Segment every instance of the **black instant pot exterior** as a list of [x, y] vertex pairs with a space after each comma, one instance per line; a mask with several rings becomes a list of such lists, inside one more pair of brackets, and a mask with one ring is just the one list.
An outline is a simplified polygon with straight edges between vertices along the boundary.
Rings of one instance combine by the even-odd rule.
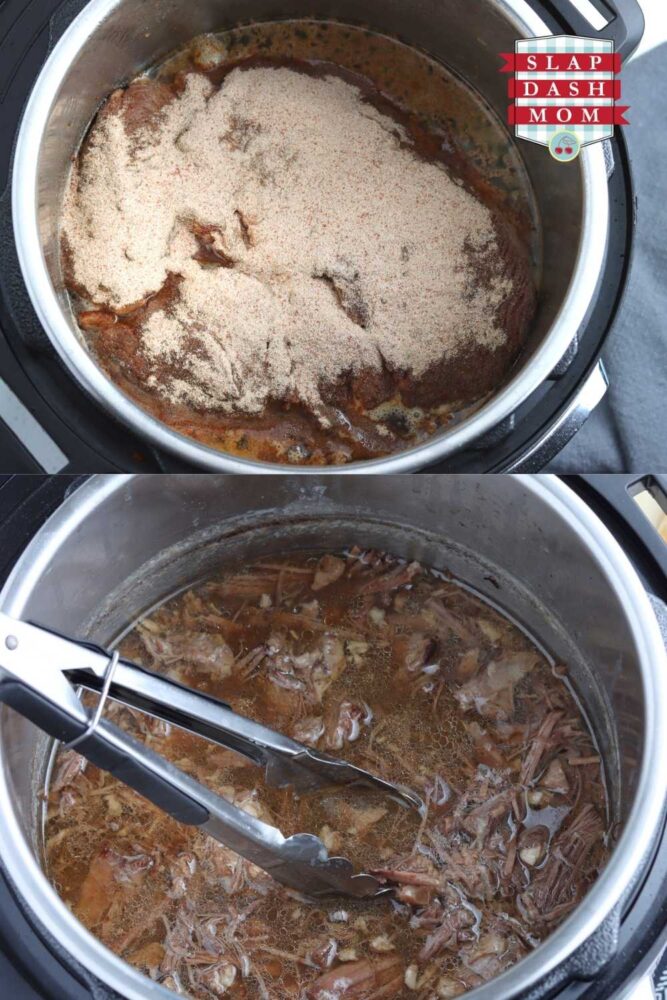
[[[190, 471], [182, 461], [143, 442], [109, 416], [77, 385], [56, 355], [38, 321], [25, 290], [14, 247], [10, 201], [12, 149], [23, 108], [39, 70], [53, 45], [85, 4], [85, 0], [0, 0], [0, 134], [5, 138], [0, 155], [0, 374], [57, 446], [47, 465], [30, 453], [14, 432], [0, 420], [0, 471], [27, 472]], [[620, 128], [607, 144], [610, 204], [610, 236], [607, 260], [599, 292], [588, 322], [548, 380], [509, 418], [476, 444], [427, 471], [436, 472], [478, 472], [539, 471], [564, 447], [572, 433], [572, 425], [582, 422], [588, 412], [579, 392], [600, 363], [600, 353], [617, 314], [629, 272], [636, 208], [628, 151]], [[618, 51], [631, 50], [642, 35], [643, 21], [635, 0], [613, 0], [622, 13], [603, 32], [615, 37]], [[569, 0], [529, 0], [553, 31], [589, 34]], [[606, 376], [599, 369], [598, 387]]]
[[[667, 960], [658, 961], [667, 941], [667, 825], [622, 920], [618, 937], [604, 933], [586, 947], [580, 967], [589, 973], [589, 981], [573, 980], [551, 991], [548, 982], [524, 1000], [611, 1000], [622, 997], [628, 986], [657, 964], [654, 982], [667, 984]], [[11, 873], [0, 868], [0, 996], [19, 1000], [111, 1000], [112, 994], [82, 969], [73, 965], [66, 949], [66, 943], [47, 938], [15, 898], [11, 888]], [[634, 493], [646, 486], [667, 509], [667, 476], [590, 476], [567, 478], [567, 482], [609, 526], [632, 559], [650, 592], [663, 600], [667, 599], [667, 548], [631, 498]], [[85, 478], [80, 476], [47, 477], [39, 476], [0, 476], [0, 587], [19, 556], [44, 521]]]

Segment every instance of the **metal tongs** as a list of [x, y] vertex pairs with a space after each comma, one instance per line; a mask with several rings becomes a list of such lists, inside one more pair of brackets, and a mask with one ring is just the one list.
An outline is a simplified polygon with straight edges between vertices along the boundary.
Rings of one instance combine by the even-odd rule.
[[[298, 793], [336, 785], [361, 785], [381, 791], [406, 806], [422, 811], [423, 803], [416, 794], [353, 765], [317, 751], [235, 713], [223, 702], [120, 658], [118, 653], [71, 639], [0, 613], [0, 699], [49, 734], [130, 786], [179, 821], [196, 826], [273, 876], [276, 880], [313, 897], [341, 894], [359, 898], [378, 896], [390, 891], [370, 874], [356, 873], [349, 859], [329, 856], [324, 843], [314, 834], [301, 833], [285, 838], [279, 829], [245, 813], [112, 724], [101, 718], [107, 697], [202, 736], [240, 754], [265, 769], [265, 783], [276, 788], [290, 786]], [[81, 687], [101, 694], [92, 714], [82, 703], [76, 690]]]

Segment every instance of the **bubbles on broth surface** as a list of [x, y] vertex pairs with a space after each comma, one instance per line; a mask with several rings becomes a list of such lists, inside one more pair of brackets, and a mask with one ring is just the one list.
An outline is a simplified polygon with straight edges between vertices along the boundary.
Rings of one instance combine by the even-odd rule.
[[301, 797], [264, 786], [261, 771], [228, 750], [115, 705], [109, 717], [228, 800], [285, 832], [316, 832], [334, 855], [341, 852], [394, 887], [391, 897], [376, 901], [337, 899], [315, 902], [276, 885], [269, 877], [196, 829], [180, 825], [91, 764], [72, 775], [67, 754], [57, 754], [49, 796], [45, 846], [49, 876], [76, 916], [121, 957], [176, 992], [187, 996], [316, 1000], [460, 995], [518, 961], [575, 907], [605, 861], [606, 807], [600, 762], [590, 733], [569, 688], [523, 632], [482, 600], [442, 575], [385, 554], [354, 549], [340, 554], [293, 554], [232, 569], [169, 601], [133, 628], [120, 645], [125, 656], [229, 702], [237, 710], [290, 735], [303, 732], [319, 748], [417, 790], [429, 806], [424, 818], [366, 790], [335, 790]]

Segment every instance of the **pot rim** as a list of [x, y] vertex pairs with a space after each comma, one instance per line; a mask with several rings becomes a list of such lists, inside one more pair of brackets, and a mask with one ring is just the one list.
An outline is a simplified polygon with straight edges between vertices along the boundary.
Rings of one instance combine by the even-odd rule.
[[[535, 951], [495, 979], [467, 994], [471, 1000], [494, 1000], [499, 997], [518, 998], [567, 961], [574, 951], [586, 942], [621, 902], [651, 849], [663, 815], [665, 794], [655, 794], [656, 762], [667, 757], [667, 730], [662, 724], [667, 698], [667, 654], [649, 598], [627, 556], [602, 522], [569, 487], [553, 476], [516, 476], [519, 482], [569, 525], [588, 546], [626, 612], [629, 627], [635, 641], [644, 690], [644, 746], [639, 779], [633, 804], [622, 834], [604, 871], [575, 910]], [[22, 832], [4, 773], [0, 768], [0, 858], [11, 875], [16, 891], [42, 926], [52, 933], [54, 927], [76, 961], [130, 1000], [144, 1000], [148, 996], [174, 996], [171, 992], [147, 979], [104, 946], [79, 923], [49, 883]], [[84, 484], [51, 515], [21, 555], [0, 594], [0, 609], [19, 618], [36, 579], [45, 571], [54, 552], [91, 511], [117, 490], [122, 490], [135, 476], [97, 475]]]
[[[456, 426], [423, 443], [396, 455], [339, 466], [306, 467], [256, 461], [235, 457], [186, 437], [156, 419], [119, 389], [99, 367], [77, 333], [69, 325], [50, 279], [39, 235], [37, 197], [39, 150], [55, 96], [75, 56], [120, 0], [91, 0], [65, 31], [42, 68], [27, 102], [17, 139], [12, 178], [12, 214], [15, 240], [20, 267], [34, 310], [54, 349], [83, 389], [116, 418], [153, 445], [203, 469], [233, 473], [283, 473], [287, 469], [303, 475], [410, 472], [447, 457], [490, 431], [517, 409], [557, 366], [584, 321], [599, 282], [606, 252], [609, 223], [607, 174], [603, 147], [600, 143], [585, 147], [579, 158], [583, 190], [582, 230], [574, 270], [566, 295], [548, 333], [534, 355], [511, 380], [476, 412]], [[549, 35], [548, 28], [525, 0], [487, 0], [515, 25], [518, 36]]]

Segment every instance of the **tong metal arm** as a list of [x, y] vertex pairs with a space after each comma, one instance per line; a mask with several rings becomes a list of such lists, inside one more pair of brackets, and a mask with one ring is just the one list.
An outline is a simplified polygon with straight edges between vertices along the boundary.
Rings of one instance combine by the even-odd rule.
[[[330, 757], [237, 714], [225, 703], [118, 657], [96, 646], [68, 639], [58, 634], [0, 613], [0, 698], [53, 737], [69, 745], [99, 767], [107, 770], [178, 820], [199, 828], [271, 874], [276, 880], [314, 897], [341, 894], [362, 898], [388, 892], [373, 875], [355, 873], [349, 859], [329, 856], [323, 842], [313, 834], [299, 833], [287, 838], [276, 828], [245, 813], [100, 716], [107, 696], [199, 735], [239, 753], [265, 769], [265, 781], [276, 788], [291, 785], [297, 793], [338, 784], [373, 787], [412, 808], [423, 809], [421, 799], [408, 789], [392, 784], [346, 762]], [[80, 686], [101, 694], [96, 710], [90, 716], [75, 690]]]

